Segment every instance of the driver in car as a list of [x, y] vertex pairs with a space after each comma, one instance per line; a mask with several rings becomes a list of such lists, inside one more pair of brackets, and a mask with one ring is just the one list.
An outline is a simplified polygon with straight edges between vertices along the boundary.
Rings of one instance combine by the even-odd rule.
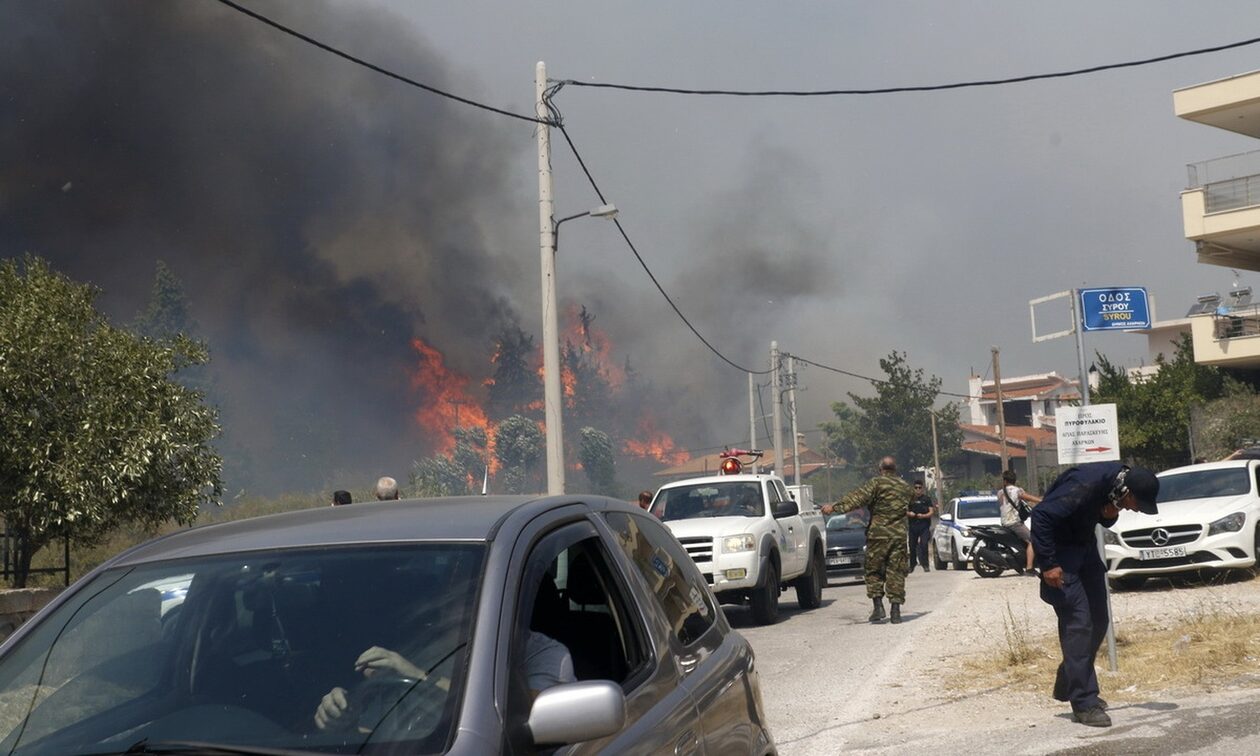
[[[571, 655], [564, 645], [544, 634], [528, 629], [525, 640], [525, 666], [531, 698], [543, 690], [552, 686], [576, 681]], [[430, 679], [428, 673], [394, 651], [374, 645], [365, 651], [356, 659], [354, 670], [366, 679], [378, 674], [391, 673], [401, 678], [422, 681]], [[348, 690], [334, 686], [321, 700], [314, 717], [316, 727], [323, 730], [335, 725], [350, 707]], [[436, 687], [446, 690], [449, 686], [449, 680], [442, 678], [433, 680]]]

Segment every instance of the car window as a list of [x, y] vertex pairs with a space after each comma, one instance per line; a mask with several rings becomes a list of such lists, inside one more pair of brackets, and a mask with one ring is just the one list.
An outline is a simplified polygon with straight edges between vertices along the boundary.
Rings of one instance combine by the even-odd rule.
[[783, 483], [778, 480], [772, 480], [772, 487], [775, 493], [774, 497], [775, 501], [796, 501], [788, 495]]
[[705, 580], [681, 546], [667, 530], [649, 518], [610, 511], [605, 518], [626, 555], [639, 571], [681, 645], [685, 648], [698, 641], [715, 622], [717, 609]]
[[865, 529], [868, 523], [862, 513], [865, 510], [859, 510], [854, 512], [832, 515], [826, 522], [826, 529], [829, 531], [837, 531]]
[[996, 518], [1000, 517], [1000, 508], [996, 498], [990, 499], [962, 500], [957, 501], [957, 519], [963, 519]]
[[[485, 553], [481, 544], [434, 544], [430, 545], [261, 552], [115, 569], [99, 574], [14, 648], [0, 668], [0, 738], [7, 753], [27, 754], [118, 752], [149, 736], [156, 740], [178, 731], [180, 738], [276, 749], [306, 749], [355, 754], [367, 743], [398, 743], [409, 752], [440, 752], [448, 741], [463, 686], [464, 660]], [[344, 727], [320, 731], [312, 724], [317, 704], [334, 686], [346, 689], [354, 705]], [[391, 650], [404, 662], [366, 677], [356, 660], [373, 646]], [[405, 669], [422, 671], [431, 684], [418, 684]]]
[[1210, 470], [1200, 470], [1159, 476], [1160, 487], [1157, 498], [1159, 503], [1201, 498], [1244, 495], [1251, 491], [1251, 482], [1246, 467], [1236, 467]]

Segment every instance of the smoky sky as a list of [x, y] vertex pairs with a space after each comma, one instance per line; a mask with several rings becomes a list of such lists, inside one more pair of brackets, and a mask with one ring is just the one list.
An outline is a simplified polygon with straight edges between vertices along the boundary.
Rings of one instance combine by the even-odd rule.
[[[538, 257], [514, 253], [536, 243], [527, 202], [510, 190], [506, 154], [510, 139], [529, 140], [531, 126], [490, 122], [289, 39], [214, 3], [6, 2], [0, 41], [0, 237], [6, 257], [27, 252], [44, 257], [63, 273], [103, 288], [100, 306], [122, 323], [145, 309], [157, 259], [165, 261], [181, 281], [201, 333], [212, 349], [214, 382], [230, 444], [251, 468], [245, 478], [266, 488], [358, 487], [381, 473], [405, 479], [410, 461], [427, 450], [409, 415], [420, 400], [407, 385], [414, 336], [438, 346], [456, 369], [485, 371], [493, 334], [515, 316], [513, 287], [523, 278], [516, 259], [526, 260], [533, 283]], [[438, 87], [452, 82], [445, 65], [388, 16], [304, 3], [304, 26]], [[338, 473], [364, 479], [327, 480]]]

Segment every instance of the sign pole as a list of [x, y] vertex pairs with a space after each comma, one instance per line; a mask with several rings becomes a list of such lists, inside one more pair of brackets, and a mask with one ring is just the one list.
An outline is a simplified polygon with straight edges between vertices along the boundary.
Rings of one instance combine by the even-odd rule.
[[1082, 406], [1090, 406], [1090, 390], [1086, 365], [1083, 336], [1084, 326], [1081, 312], [1080, 295], [1080, 289], [1072, 289], [1072, 305], [1073, 327], [1075, 331], [1078, 359], [1079, 377], [1082, 401]]

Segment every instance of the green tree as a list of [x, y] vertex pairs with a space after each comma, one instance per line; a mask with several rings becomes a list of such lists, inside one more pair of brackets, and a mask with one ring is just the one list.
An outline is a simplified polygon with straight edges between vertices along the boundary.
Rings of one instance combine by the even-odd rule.
[[1260, 397], [1249, 390], [1236, 387], [1230, 394], [1191, 411], [1196, 427], [1196, 455], [1209, 460], [1220, 459], [1239, 449], [1260, 444]]
[[204, 404], [202, 395], [172, 379], [179, 369], [206, 362], [205, 347], [181, 335], [158, 343], [111, 325], [94, 307], [98, 291], [55, 272], [42, 259], [29, 256], [0, 263], [0, 514], [15, 537], [15, 585], [24, 587], [33, 554], [55, 539], [70, 537], [82, 547], [97, 543], [115, 529], [129, 523], [149, 528], [172, 519], [182, 524], [193, 522], [200, 506], [219, 502], [222, 461], [209, 443], [220, 433], [215, 411]]
[[1114, 364], [1101, 354], [1097, 354], [1099, 385], [1093, 396], [1094, 403], [1116, 403], [1120, 446], [1125, 457], [1157, 469], [1190, 463], [1189, 434], [1192, 407], [1220, 398], [1231, 392], [1247, 392], [1246, 388], [1229, 378], [1220, 369], [1195, 363], [1191, 339], [1187, 334], [1177, 342], [1173, 359], [1168, 361], [1162, 353], [1156, 360], [1159, 369], [1152, 375], [1131, 379], [1123, 368]]
[[156, 264], [155, 276], [148, 305], [145, 311], [138, 316], [132, 328], [141, 335], [156, 340], [165, 340], [180, 334], [191, 337], [196, 337], [197, 325], [188, 310], [187, 299], [180, 281], [163, 261], [159, 260]]
[[425, 497], [436, 497], [468, 494], [468, 483], [467, 476], [449, 456], [440, 455], [420, 460], [413, 466], [410, 483], [416, 496]]
[[594, 493], [612, 496], [616, 495], [615, 464], [613, 445], [609, 435], [592, 427], [584, 427], [580, 431], [579, 459], [587, 478], [591, 485]]
[[837, 419], [822, 424], [828, 450], [861, 465], [871, 465], [884, 455], [893, 455], [902, 471], [933, 464], [931, 413], [937, 416], [938, 445], [944, 465], [957, 455], [962, 439], [957, 405], [952, 403], [933, 409], [940, 392], [941, 378], [934, 376], [926, 379], [922, 369], [911, 369], [904, 354], [894, 351], [879, 362], [887, 378], [876, 383], [874, 396], [864, 397], [848, 392], [852, 406], [838, 401], [832, 407]]
[[544, 450], [543, 435], [536, 422], [521, 415], [513, 415], [503, 420], [496, 428], [494, 453], [500, 464], [499, 474], [507, 493], [524, 493], [534, 482], [534, 471]]

